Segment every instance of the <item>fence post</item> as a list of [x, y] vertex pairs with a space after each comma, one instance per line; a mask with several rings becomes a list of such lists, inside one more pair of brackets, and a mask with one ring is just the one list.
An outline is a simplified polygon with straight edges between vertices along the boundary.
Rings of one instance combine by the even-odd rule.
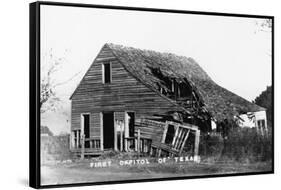
[[73, 133], [72, 130], [68, 137], [69, 141], [69, 150], [72, 150], [73, 148]]
[[137, 138], [137, 145], [138, 157], [140, 154], [140, 129], [138, 129]]

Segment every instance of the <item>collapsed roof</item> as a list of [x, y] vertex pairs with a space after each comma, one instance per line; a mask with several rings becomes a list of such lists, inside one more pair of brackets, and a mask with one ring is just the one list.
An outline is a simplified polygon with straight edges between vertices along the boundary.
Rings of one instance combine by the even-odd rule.
[[159, 92], [159, 85], [163, 84], [163, 82], [155, 72], [161, 74], [162, 76], [174, 79], [179, 82], [185, 82], [189, 84], [196, 93], [202, 103], [202, 107], [204, 107], [212, 117], [219, 121], [228, 118], [233, 118], [233, 116], [248, 112], [264, 111], [265, 109], [255, 104], [250, 102], [220, 86], [213, 81], [194, 59], [169, 53], [162, 53], [150, 50], [143, 50], [131, 47], [127, 47], [110, 43], [104, 45], [111, 49], [113, 53], [120, 62], [133, 76], [152, 88], [152, 89]]

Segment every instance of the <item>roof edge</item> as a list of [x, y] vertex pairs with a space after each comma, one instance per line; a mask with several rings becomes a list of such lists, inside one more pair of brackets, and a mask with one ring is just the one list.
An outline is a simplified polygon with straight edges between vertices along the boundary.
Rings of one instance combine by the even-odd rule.
[[181, 106], [174, 101], [167, 97], [162, 94], [152, 86], [146, 83], [141, 79], [130, 72], [130, 71], [122, 62], [115, 53], [110, 46], [111, 45], [107, 43], [103, 46], [107, 46], [111, 51], [116, 58], [128, 73], [137, 80], [147, 87], [151, 90], [155, 92], [156, 94], [165, 99], [174, 105], [180, 108], [184, 111], [188, 113], [189, 114], [190, 114], [192, 113], [185, 108]]
[[71, 101], [76, 92], [78, 88], [81, 84], [87, 74], [95, 62], [98, 56], [107, 44], [108, 43], [104, 44], [100, 50], [99, 51], [95, 58], [88, 69], [85, 73], [81, 80], [80, 81], [73, 92], [69, 98]]

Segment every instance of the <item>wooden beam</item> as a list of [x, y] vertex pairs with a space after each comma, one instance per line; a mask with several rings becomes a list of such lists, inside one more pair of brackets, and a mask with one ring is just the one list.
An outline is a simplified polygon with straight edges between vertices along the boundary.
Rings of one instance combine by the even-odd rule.
[[85, 135], [83, 134], [81, 134], [81, 159], [84, 159], [85, 151]]
[[179, 131], [177, 137], [176, 135], [176, 140], [174, 145], [174, 149], [175, 147], [177, 149], [181, 136], [181, 135], [183, 131], [183, 129], [179, 127], [178, 128]]
[[184, 139], [180, 148], [180, 155], [182, 152], [184, 147], [189, 135], [190, 131], [191, 130], [188, 130]]
[[121, 126], [120, 137], [120, 151], [123, 151], [123, 129]]
[[[138, 141], [137, 143], [137, 138], [133, 139], [133, 140], [135, 144], [135, 151], [137, 152], [138, 151], [137, 148]], [[128, 140], [128, 139], [127, 138], [127, 140]], [[128, 142], [128, 144], [129, 144], [129, 143]]]
[[140, 129], [138, 129], [137, 136], [137, 148], [138, 156], [140, 156], [140, 147], [141, 149], [140, 144]]
[[103, 135], [103, 114], [104, 113], [100, 112], [100, 148], [103, 152], [104, 148]]
[[150, 146], [150, 150], [149, 155], [152, 156], [153, 154], [153, 150], [152, 146]]
[[128, 122], [127, 120], [128, 120], [127, 116], [128, 117], [126, 112], [124, 112], [124, 129], [123, 127], [124, 131], [123, 129], [124, 133], [124, 138], [125, 148], [124, 148], [126, 153], [127, 151], [128, 153], [128, 140], [126, 138], [126, 134], [125, 136], [127, 126], [126, 128], [126, 126]]
[[182, 142], [183, 139], [186, 132], [184, 131], [187, 129], [181, 128], [181, 133], [178, 137], [178, 141], [175, 148], [178, 150], [180, 149]]
[[93, 148], [93, 141], [91, 140], [89, 140], [90, 146], [90, 148]]
[[200, 135], [200, 130], [197, 130], [195, 134], [195, 142], [194, 153], [194, 157], [198, 157], [199, 153], [199, 149]]
[[163, 134], [161, 142], [164, 143], [165, 141], [166, 136], [168, 128], [168, 123], [166, 122], [165, 128]]
[[179, 125], [180, 127], [194, 130], [198, 130], [198, 127], [195, 125], [190, 124], [186, 123], [180, 124], [175, 122], [169, 121], [167, 121], [168, 124], [175, 125]]
[[76, 145], [75, 142], [75, 131], [71, 131], [71, 140], [70, 138], [71, 142], [71, 149], [74, 149]]
[[73, 141], [74, 143], [73, 138], [73, 132], [72, 130], [69, 136], [69, 149], [71, 150], [73, 147]]
[[118, 148], [117, 143], [117, 126], [115, 118], [116, 118], [115, 113], [114, 111], [113, 115], [114, 127], [114, 150], [117, 151], [118, 151], [118, 149], [117, 146]]
[[158, 150], [157, 155], [159, 158], [161, 155], [161, 150], [162, 152], [161, 148], [157, 148], [157, 152]]
[[175, 126], [176, 130], [172, 143], [172, 147], [174, 147], [177, 137], [179, 128], [178, 126]]
[[79, 148], [79, 141], [80, 137], [79, 130], [77, 130], [75, 131], [76, 135], [76, 147], [74, 148]]
[[125, 133], [123, 139], [124, 137], [124, 143], [125, 145], [124, 146], [125, 152], [128, 152], [128, 141], [125, 137]]

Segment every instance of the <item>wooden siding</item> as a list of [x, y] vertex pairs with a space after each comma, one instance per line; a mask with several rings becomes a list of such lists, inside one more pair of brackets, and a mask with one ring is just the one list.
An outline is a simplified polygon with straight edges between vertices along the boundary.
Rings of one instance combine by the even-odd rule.
[[[80, 128], [80, 114], [87, 112], [91, 113], [90, 132], [90, 137], [100, 137], [100, 112], [109, 111], [114, 111], [118, 118], [124, 118], [124, 111], [134, 111], [136, 119], [151, 115], [164, 113], [168, 111], [181, 109], [176, 106], [152, 90], [136, 79], [129, 73], [126, 70], [119, 61], [115, 58], [110, 49], [104, 47], [98, 55], [74, 93], [72, 97], [71, 124], [71, 128], [72, 130]], [[112, 82], [109, 84], [102, 84], [102, 62], [110, 60], [112, 71]]]
[[125, 117], [125, 112], [115, 112], [114, 119], [117, 120], [123, 120], [124, 123]]
[[140, 135], [141, 139], [142, 138], [154, 140], [154, 142], [156, 142], [160, 143], [162, 139], [164, 130], [165, 130], [166, 124], [166, 123], [159, 122], [142, 119], [137, 119], [135, 123], [135, 128], [136, 132], [139, 128], [141, 132]]

